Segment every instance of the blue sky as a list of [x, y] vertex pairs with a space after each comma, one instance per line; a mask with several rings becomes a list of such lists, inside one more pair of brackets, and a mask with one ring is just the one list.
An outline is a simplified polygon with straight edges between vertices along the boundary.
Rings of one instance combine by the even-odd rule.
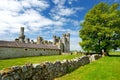
[[13, 40], [19, 36], [19, 28], [22, 27], [20, 26], [25, 27], [25, 32], [26, 38], [29, 38], [35, 40], [37, 36], [42, 36], [45, 40], [49, 40], [52, 41], [52, 36], [55, 35], [59, 36], [61, 37], [63, 33], [68, 33], [68, 31], [71, 35], [71, 46], [70, 44], [71, 50], [81, 50], [81, 48], [78, 43], [78, 42], [82, 41], [81, 40], [78, 33], [81, 27], [80, 28], [80, 23], [84, 21], [84, 17], [85, 15], [92, 7], [100, 2], [105, 2], [110, 4], [118, 2], [119, 4], [120, 2], [120, 0], [0, 0], [0, 34], [1, 40]]

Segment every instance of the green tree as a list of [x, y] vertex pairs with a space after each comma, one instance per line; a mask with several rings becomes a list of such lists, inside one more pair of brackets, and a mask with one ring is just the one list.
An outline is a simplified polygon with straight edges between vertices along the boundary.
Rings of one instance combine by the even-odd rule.
[[120, 48], [120, 15], [119, 4], [116, 3], [111, 5], [102, 2], [100, 3], [96, 5], [89, 11], [88, 12], [85, 17], [84, 21], [81, 25], [82, 27], [79, 32], [80, 38], [82, 38], [82, 42], [80, 42], [81, 47], [82, 45], [83, 50], [90, 52], [88, 51], [94, 51], [99, 53], [103, 50], [108, 54], [111, 49], [115, 49]]

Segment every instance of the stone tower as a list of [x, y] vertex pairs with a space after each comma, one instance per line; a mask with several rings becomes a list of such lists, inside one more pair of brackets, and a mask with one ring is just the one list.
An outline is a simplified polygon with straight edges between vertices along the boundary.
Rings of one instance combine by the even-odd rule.
[[62, 37], [62, 42], [64, 46], [63, 47], [63, 52], [66, 52], [66, 40], [67, 42], [66, 38], [66, 34], [63, 34]]
[[53, 39], [53, 44], [56, 45], [56, 36], [54, 34]]
[[61, 50], [61, 52], [70, 52], [70, 33], [65, 33], [67, 34], [63, 34], [62, 37], [62, 38], [55, 36], [53, 36], [53, 41], [54, 45], [57, 45]]
[[21, 27], [20, 30], [19, 38], [19, 42], [20, 42], [24, 43], [25, 41], [24, 42], [25, 37], [24, 32], [24, 27]]
[[63, 51], [64, 52], [70, 52], [70, 33], [65, 33], [67, 34], [63, 34], [62, 38], [62, 42], [64, 46]]
[[66, 52], [70, 52], [70, 33], [66, 33], [66, 40], [67, 38], [66, 47]]

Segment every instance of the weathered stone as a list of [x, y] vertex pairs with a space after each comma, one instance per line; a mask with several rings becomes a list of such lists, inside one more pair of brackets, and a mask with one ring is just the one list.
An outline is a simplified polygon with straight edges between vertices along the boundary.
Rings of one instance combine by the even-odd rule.
[[28, 66], [22, 66], [22, 72], [26, 72], [28, 70], [27, 67]]
[[16, 71], [22, 68], [19, 66], [14, 66], [12, 67], [13, 71]]
[[8, 75], [4, 75], [4, 77], [3, 75], [1, 80], [14, 80], [14, 78], [13, 77]]
[[1, 80], [2, 76], [2, 74], [0, 74], [0, 80]]
[[14, 79], [17, 80], [21, 80], [21, 78], [19, 74], [14, 72], [13, 75]]
[[35, 64], [34, 63], [33, 68], [41, 68], [41, 65], [39, 64]]

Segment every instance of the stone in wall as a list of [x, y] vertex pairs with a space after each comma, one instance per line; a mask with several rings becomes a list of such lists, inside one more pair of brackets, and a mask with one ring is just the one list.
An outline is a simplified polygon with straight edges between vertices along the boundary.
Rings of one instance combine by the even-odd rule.
[[88, 55], [90, 62], [94, 61], [102, 57], [102, 55], [95, 54], [93, 55]]

